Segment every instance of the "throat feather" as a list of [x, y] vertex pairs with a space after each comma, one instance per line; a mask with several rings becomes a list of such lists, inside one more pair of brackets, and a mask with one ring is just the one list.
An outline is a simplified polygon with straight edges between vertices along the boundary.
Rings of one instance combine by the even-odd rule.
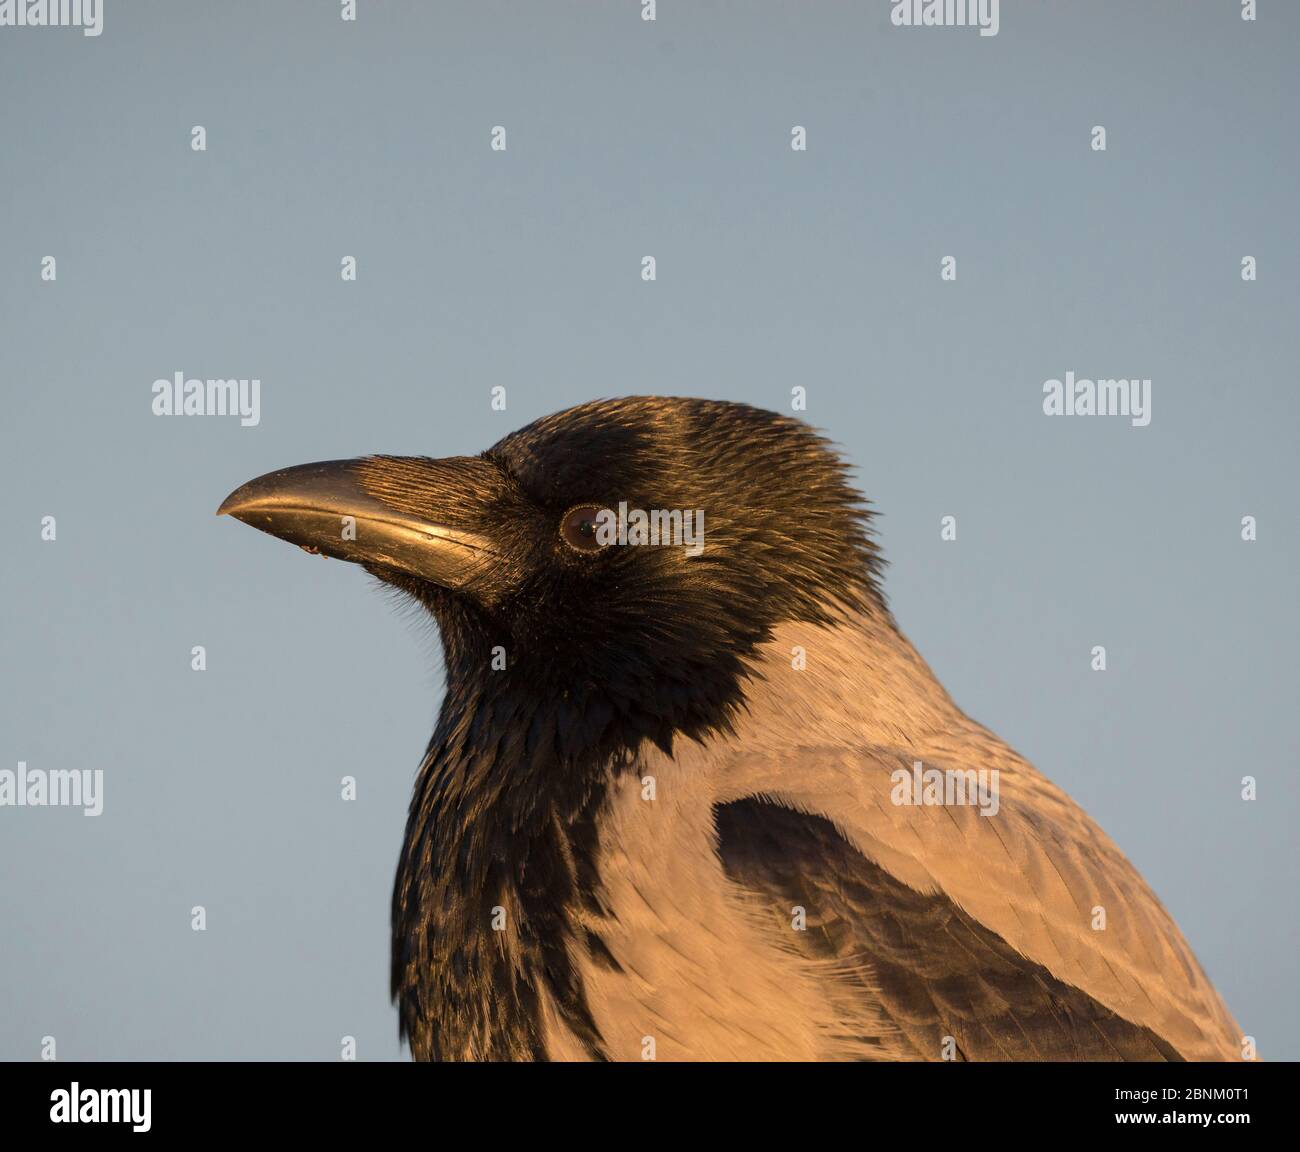
[[600, 913], [597, 821], [619, 760], [596, 745], [574, 745], [563, 736], [583, 729], [559, 708], [544, 717], [520, 693], [450, 693], [419, 776], [394, 889], [392, 990], [399, 1007], [401, 1027], [416, 1060], [545, 1059], [549, 1017], [557, 1018], [590, 1058], [603, 1059], [603, 1046], [572, 957], [585, 931], [578, 924]]

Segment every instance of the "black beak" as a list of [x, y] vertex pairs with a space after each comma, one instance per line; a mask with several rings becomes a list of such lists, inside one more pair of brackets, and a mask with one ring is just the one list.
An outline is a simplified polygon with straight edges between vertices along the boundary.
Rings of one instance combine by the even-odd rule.
[[[279, 470], [253, 479], [230, 494], [216, 511], [308, 550], [383, 571], [400, 573], [452, 589], [465, 588], [490, 569], [496, 557], [488, 537], [465, 526], [477, 509], [469, 506], [476, 469], [492, 467], [474, 459], [400, 462], [421, 479], [412, 499], [392, 500], [382, 498], [367, 488], [367, 481], [385, 466], [383, 458], [318, 462]], [[429, 511], [412, 512], [413, 504]]]

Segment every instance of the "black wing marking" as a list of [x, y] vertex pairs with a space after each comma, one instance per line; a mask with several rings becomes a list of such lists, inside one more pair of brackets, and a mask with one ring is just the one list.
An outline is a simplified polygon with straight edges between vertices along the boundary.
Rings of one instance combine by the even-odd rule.
[[[1131, 1023], [1020, 954], [942, 894], [925, 895], [905, 885], [857, 851], [827, 819], [749, 797], [715, 808], [721, 861], [729, 878], [772, 907], [774, 930], [808, 958], [829, 962], [896, 1027], [904, 1056], [919, 1059], [942, 1059], [945, 1036], [955, 1040], [953, 1058], [968, 1060], [1182, 1060], [1176, 1050], [1149, 1029]], [[791, 930], [791, 908], [798, 905], [806, 909], [806, 931]]]

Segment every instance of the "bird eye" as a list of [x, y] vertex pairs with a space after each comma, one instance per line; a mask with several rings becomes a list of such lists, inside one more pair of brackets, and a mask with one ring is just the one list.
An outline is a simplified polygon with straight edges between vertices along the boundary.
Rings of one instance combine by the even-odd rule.
[[595, 506], [581, 506], [570, 510], [564, 517], [561, 524], [561, 535], [566, 544], [578, 551], [587, 552], [599, 551], [603, 546], [597, 536], [598, 524], [597, 519], [602, 509]]

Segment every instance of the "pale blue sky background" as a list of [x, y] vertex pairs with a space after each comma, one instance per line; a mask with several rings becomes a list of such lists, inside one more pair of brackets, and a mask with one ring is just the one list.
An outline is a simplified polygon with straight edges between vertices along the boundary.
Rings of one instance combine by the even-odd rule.
[[[348, 565], [321, 562], [211, 513], [232, 487], [278, 465], [371, 452], [465, 454], [562, 405], [621, 392], [689, 393], [786, 408], [792, 384], [809, 388], [809, 419], [840, 440], [877, 508], [895, 614], [955, 698], [1078, 798], [1154, 885], [1263, 1056], [1297, 1058], [1297, 526], [1298, 5], [1263, 2], [1258, 24], [1242, 23], [1236, 2], [1002, 3], [1000, 34], [890, 27], [887, 3], [662, 3], [652, 25], [633, 3], [365, 3], [354, 25], [331, 3], [106, 3], [104, 33], [0, 28], [0, 514], [7, 540], [1, 572], [0, 764], [105, 770], [105, 813], [0, 808], [0, 1058], [29, 1059], [54, 1034], [60, 1058], [338, 1058], [340, 1036], [354, 1034], [363, 1060], [399, 1056], [387, 971], [388, 902], [409, 791], [440, 697], [435, 640]], [[1152, 378], [1153, 424], [1043, 417], [1042, 381], [1065, 374]], [[262, 379], [262, 424], [151, 416], [151, 382], [175, 374]], [[1089, 671], [1091, 645], [1107, 646], [1110, 671]], [[1237, 798], [1243, 774], [1260, 779], [1256, 803]], [[339, 281], [342, 256], [359, 258], [358, 283]], [[358, 802], [339, 801], [342, 775], [359, 778]], [[1259, 282], [1241, 283], [1238, 261], [1258, 257]], [[958, 257], [958, 282], [939, 281], [941, 256]], [[207, 645], [209, 671], [189, 671], [193, 644]], [[808, 153], [789, 150], [793, 124], [808, 127]], [[939, 541], [945, 514], [960, 518], [957, 543]], [[1240, 542], [1244, 514], [1258, 517], [1259, 542]], [[58, 257], [57, 283], [39, 281], [42, 256]], [[1089, 150], [1092, 125], [1107, 126], [1108, 152]], [[192, 905], [208, 907], [208, 932], [190, 931]], [[492, 386], [508, 388], [508, 412], [489, 411]], [[38, 538], [45, 514], [58, 516], [57, 543]], [[505, 155], [487, 146], [495, 124], [509, 130]], [[190, 152], [194, 124], [208, 129], [208, 152]], [[645, 254], [658, 258], [657, 283], [639, 280]]]

